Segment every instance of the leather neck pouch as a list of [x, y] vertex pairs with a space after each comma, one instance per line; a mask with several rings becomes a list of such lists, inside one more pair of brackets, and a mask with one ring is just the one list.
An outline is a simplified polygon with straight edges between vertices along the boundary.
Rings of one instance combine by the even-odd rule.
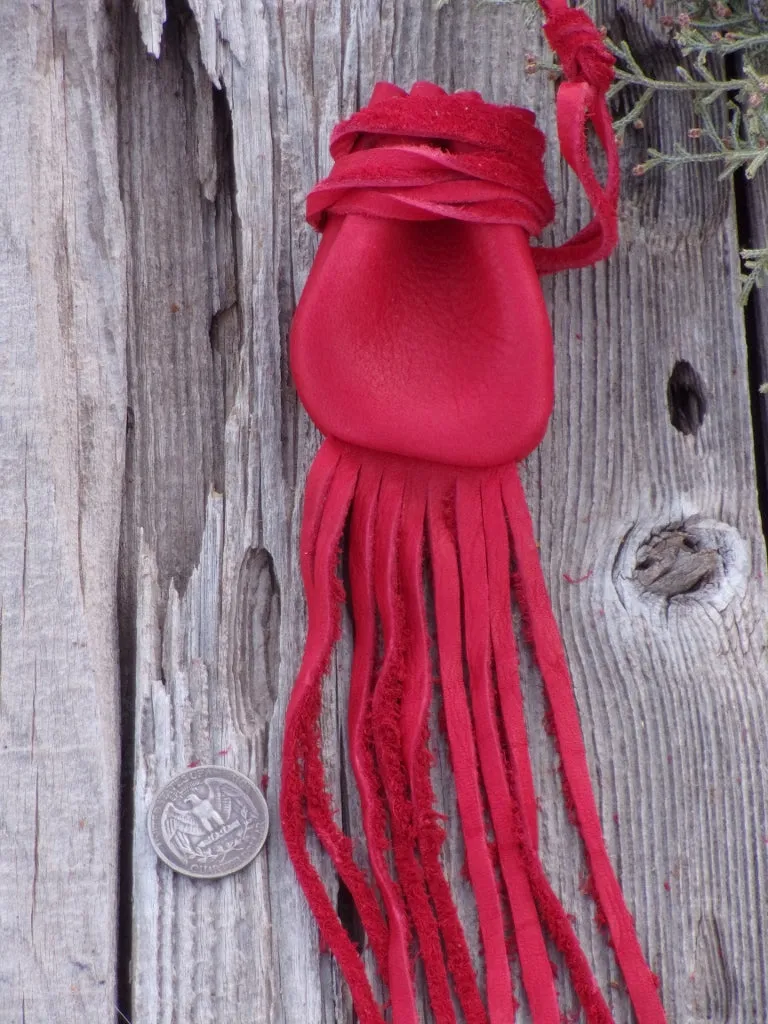
[[[293, 321], [290, 344], [292, 373], [305, 408], [326, 437], [307, 478], [300, 559], [310, 615], [305, 653], [286, 716], [280, 816], [285, 842], [325, 944], [336, 957], [362, 1024], [384, 1021], [388, 1014], [376, 1001], [358, 947], [349, 936], [308, 853], [307, 832], [312, 828], [353, 900], [389, 998], [393, 1024], [417, 1024], [414, 959], [419, 956], [435, 1021], [510, 1024], [516, 1012], [515, 957], [533, 1024], [559, 1024], [563, 1017], [547, 943], [560, 951], [586, 1022], [613, 1021], [569, 918], [546, 878], [538, 854], [537, 800], [529, 756], [512, 613], [517, 606], [544, 686], [567, 808], [585, 846], [589, 891], [623, 977], [639, 1024], [664, 1022], [657, 981], [646, 963], [605, 847], [563, 647], [547, 595], [516, 463], [536, 448], [546, 429], [553, 402], [553, 342], [538, 275], [591, 264], [609, 255], [617, 239], [618, 160], [605, 94], [613, 76], [613, 62], [588, 15], [559, 1], [546, 6], [546, 33], [567, 75], [557, 94], [561, 152], [581, 181], [595, 212], [593, 221], [564, 245], [552, 249], [529, 245], [555, 215], [543, 172], [544, 139], [528, 110], [486, 104], [477, 93], [446, 94], [436, 86], [420, 82], [408, 93], [386, 82], [377, 86], [369, 105], [336, 128], [332, 138], [333, 171], [307, 197], [308, 220], [324, 235]], [[360, 801], [371, 878], [357, 862], [352, 841], [338, 825], [325, 779], [320, 728], [322, 685], [339, 634], [342, 603], [348, 597], [355, 631], [348, 711], [349, 755]], [[485, 983], [481, 987], [443, 866], [444, 830], [432, 787], [429, 723], [434, 704], [440, 703], [479, 926]], [[586, 150], [590, 122], [607, 156], [606, 182], [599, 183]], [[348, 595], [340, 580], [342, 549], [347, 562]]]

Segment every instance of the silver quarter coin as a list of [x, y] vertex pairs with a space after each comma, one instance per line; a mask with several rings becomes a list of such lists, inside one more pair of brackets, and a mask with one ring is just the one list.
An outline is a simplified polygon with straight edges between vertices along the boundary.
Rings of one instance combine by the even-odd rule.
[[262, 848], [268, 833], [268, 808], [262, 793], [249, 778], [231, 769], [213, 765], [190, 768], [171, 779], [154, 797], [148, 814], [148, 831], [153, 846], [158, 856], [175, 871], [196, 878], [219, 878], [240, 870], [253, 860]]

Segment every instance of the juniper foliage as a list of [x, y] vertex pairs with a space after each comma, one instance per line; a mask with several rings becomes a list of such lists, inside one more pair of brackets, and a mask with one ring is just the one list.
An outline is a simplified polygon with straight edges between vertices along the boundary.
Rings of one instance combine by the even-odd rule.
[[[668, 32], [670, 48], [679, 58], [674, 77], [660, 78], [646, 71], [626, 41], [616, 42], [606, 35], [606, 43], [616, 57], [616, 78], [608, 98], [614, 101], [624, 92], [622, 112], [615, 115], [614, 126], [620, 140], [628, 130], [643, 130], [643, 114], [658, 95], [665, 92], [684, 92], [692, 98], [695, 120], [686, 134], [668, 153], [649, 146], [646, 159], [632, 170], [637, 177], [659, 169], [670, 170], [693, 164], [716, 164], [724, 178], [741, 172], [748, 182], [768, 163], [768, 0], [672, 0], [664, 9], [676, 11], [660, 16], [661, 27]], [[742, 250], [742, 301], [746, 303], [753, 288], [768, 280], [768, 237], [763, 247]], [[556, 74], [557, 66], [529, 54], [526, 58], [526, 72]], [[643, 0], [650, 9], [657, 0]], [[527, 4], [530, 0], [510, 0]]]
[[[617, 57], [616, 80], [611, 93], [613, 98], [632, 85], [639, 96], [630, 110], [614, 122], [619, 137], [632, 125], [641, 124], [643, 111], [661, 91], [685, 91], [692, 97], [697, 122], [688, 129], [687, 138], [676, 143], [670, 153], [649, 148], [646, 160], [635, 167], [634, 174], [641, 175], [658, 168], [670, 169], [697, 163], [713, 163], [721, 168], [721, 178], [741, 172], [749, 182], [768, 162], [768, 10], [763, 6], [764, 0], [701, 0], [694, 2], [681, 1], [677, 15], [666, 14], [660, 21], [670, 34], [670, 43], [687, 63], [676, 66], [677, 77], [665, 81], [646, 74], [626, 43], [607, 42]], [[746, 303], [753, 288], [768, 279], [768, 244], [742, 251], [742, 301]]]

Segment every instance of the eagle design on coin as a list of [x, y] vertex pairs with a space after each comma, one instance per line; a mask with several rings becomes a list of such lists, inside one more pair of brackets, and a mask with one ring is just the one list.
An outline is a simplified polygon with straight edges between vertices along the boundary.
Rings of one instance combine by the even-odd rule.
[[177, 872], [201, 878], [217, 878], [241, 869], [255, 857], [265, 841], [268, 828], [268, 815], [266, 803], [261, 793], [250, 779], [230, 769], [217, 766], [199, 766], [176, 775], [155, 797], [149, 813], [149, 834], [157, 855]]

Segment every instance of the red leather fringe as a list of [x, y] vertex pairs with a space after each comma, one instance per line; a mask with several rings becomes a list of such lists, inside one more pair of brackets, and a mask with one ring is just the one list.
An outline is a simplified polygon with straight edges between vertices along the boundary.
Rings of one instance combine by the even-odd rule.
[[[389, 993], [394, 1024], [418, 1024], [413, 960], [421, 958], [433, 1013], [440, 1024], [456, 1022], [456, 1005], [470, 1024], [511, 1024], [517, 1008], [510, 957], [510, 923], [527, 1000], [534, 1024], [558, 1024], [562, 1019], [546, 937], [561, 952], [588, 1024], [609, 1024], [613, 1020], [565, 911], [546, 879], [537, 851], [537, 812], [513, 629], [510, 561], [514, 565], [515, 592], [547, 696], [569, 810], [584, 842], [594, 896], [640, 1024], [664, 1024], [655, 976], [646, 965], [602, 836], [563, 647], [546, 592], [524, 494], [514, 465], [482, 470], [457, 469], [363, 451], [330, 439], [323, 444], [308, 478], [300, 558], [310, 613], [305, 655], [287, 712], [280, 816], [288, 849], [324, 940], [348, 982], [361, 1024], [382, 1024], [386, 1014], [376, 1001], [359, 952], [346, 932], [307, 852], [307, 830], [311, 826], [350, 892]], [[319, 730], [322, 684], [338, 634], [343, 591], [338, 564], [344, 535], [348, 528], [350, 588], [355, 634], [349, 705], [350, 758], [358, 790], [373, 880], [356, 864], [351, 840], [338, 828], [325, 782]], [[441, 860], [444, 833], [431, 786], [428, 721], [435, 685], [441, 694], [470, 880], [476, 901], [485, 971], [485, 1004]], [[423, 590], [432, 579], [437, 647], [434, 666]]]

